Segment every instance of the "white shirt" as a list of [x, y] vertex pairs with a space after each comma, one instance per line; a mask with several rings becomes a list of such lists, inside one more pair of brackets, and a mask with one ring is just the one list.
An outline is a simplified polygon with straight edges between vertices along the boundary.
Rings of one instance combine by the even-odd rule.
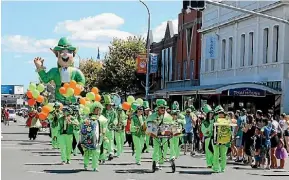
[[70, 76], [69, 69], [67, 68], [62, 68], [61, 71], [61, 79], [62, 83], [69, 82], [70, 82]]
[[283, 119], [279, 121], [279, 123], [283, 131], [287, 130], [288, 129], [288, 125], [286, 121], [286, 120]]

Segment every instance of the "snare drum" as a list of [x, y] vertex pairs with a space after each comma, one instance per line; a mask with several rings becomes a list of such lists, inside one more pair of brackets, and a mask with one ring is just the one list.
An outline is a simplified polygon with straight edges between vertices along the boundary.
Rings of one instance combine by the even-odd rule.
[[165, 124], [164, 124], [160, 126], [159, 129], [159, 134], [163, 136], [168, 136], [172, 135], [172, 130], [171, 125]]
[[146, 130], [146, 134], [147, 134], [153, 137], [157, 137], [158, 131], [158, 127], [156, 123], [152, 122], [147, 122]]
[[232, 141], [232, 127], [236, 126], [236, 124], [226, 123], [214, 123], [214, 144], [223, 145], [224, 145]]
[[173, 136], [177, 136], [181, 134], [182, 134], [182, 128], [181, 128], [177, 125], [173, 125], [172, 124], [171, 129]]

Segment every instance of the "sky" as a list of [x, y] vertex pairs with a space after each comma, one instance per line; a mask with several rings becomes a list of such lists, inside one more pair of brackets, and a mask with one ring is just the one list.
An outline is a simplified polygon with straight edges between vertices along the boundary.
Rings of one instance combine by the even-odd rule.
[[[92, 57], [97, 58], [97, 50], [99, 47], [101, 58], [107, 52], [108, 46], [113, 37], [124, 38], [132, 35], [145, 36], [147, 31], [147, 12], [144, 6], [138, 1], [118, 1], [114, 2], [110, 1], [78, 2], [57, 2], [53, 1], [43, 2], [13, 2], [2, 1], [1, 24], [2, 29], [1, 40], [1, 84], [10, 85], [23, 85], [27, 87], [31, 81], [37, 81], [38, 78], [33, 61], [34, 57], [41, 57], [45, 59], [44, 65], [48, 70], [56, 65], [56, 59], [49, 48], [53, 48], [61, 37], [68, 37], [72, 44], [79, 48], [78, 55], [83, 59]], [[153, 32], [153, 40], [156, 42], [160, 41], [164, 36], [166, 25], [168, 20], [173, 21], [174, 33], [177, 33], [177, 19], [178, 15], [181, 11], [182, 5], [182, 1], [145, 1], [150, 10], [151, 16], [151, 28]]]

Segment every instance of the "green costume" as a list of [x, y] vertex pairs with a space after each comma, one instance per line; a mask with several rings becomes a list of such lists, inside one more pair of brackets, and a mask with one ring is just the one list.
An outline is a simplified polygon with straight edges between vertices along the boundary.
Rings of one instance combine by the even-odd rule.
[[[171, 140], [171, 144], [170, 144], [173, 153], [170, 154], [172, 160], [173, 157], [174, 158], [178, 158], [180, 155], [180, 147], [179, 142], [181, 137], [182, 139], [182, 134], [178, 135], [180, 136], [174, 136]], [[173, 122], [174, 120], [173, 124], [177, 126], [181, 129], [182, 129], [183, 125], [186, 123], [185, 118], [184, 116], [179, 113], [179, 110], [176, 110], [178, 109], [173, 107], [172, 109], [173, 109], [171, 113], [173, 117]]]
[[52, 147], [56, 149], [60, 148], [59, 147], [59, 140], [60, 136], [59, 131], [59, 124], [58, 120], [60, 117], [61, 113], [59, 109], [60, 105], [59, 103], [55, 103], [54, 108], [56, 109], [53, 112], [49, 113], [48, 120], [50, 121], [51, 135]]
[[82, 72], [78, 69], [74, 67], [73, 66], [73, 57], [69, 57], [68, 62], [67, 61], [63, 61], [63, 57], [59, 55], [63, 50], [72, 51], [74, 56], [76, 52], [76, 48], [71, 45], [66, 38], [61, 38], [58, 43], [58, 47], [57, 45], [53, 50], [53, 51], [56, 55], [58, 59], [58, 67], [55, 67], [46, 72], [43, 66], [39, 65], [41, 63], [39, 62], [34, 62], [37, 67], [38, 73], [42, 82], [47, 83], [48, 83], [53, 80], [56, 86], [55, 89], [55, 99], [59, 101], [63, 102], [67, 101], [76, 102], [76, 100], [74, 96], [67, 98], [60, 94], [59, 90], [62, 86], [63, 83], [70, 82], [71, 80], [75, 80], [78, 84], [84, 85], [85, 83], [85, 78]]
[[[87, 170], [90, 158], [92, 159], [92, 167], [94, 171], [98, 171], [99, 162], [100, 156], [100, 149], [101, 145], [104, 141], [106, 137], [105, 138], [105, 134], [107, 129], [107, 124], [108, 120], [102, 115], [101, 115], [103, 108], [103, 106], [98, 102], [94, 102], [91, 107], [91, 112], [92, 114], [88, 120], [83, 121], [81, 127], [85, 127], [85, 125], [94, 126], [96, 125], [96, 122], [97, 120], [100, 127], [99, 138], [98, 144], [94, 144], [94, 146], [89, 146], [89, 145], [82, 142], [82, 144], [84, 152], [84, 168]], [[94, 114], [96, 108], [100, 109], [99, 110], [98, 114]], [[82, 131], [84, 130], [82, 129], [81, 129]], [[87, 130], [89, 129], [88, 127]], [[92, 142], [95, 143], [97, 142]]]
[[[167, 102], [163, 99], [157, 99], [156, 102], [158, 110], [162, 111], [163, 114], [158, 113], [160, 112], [155, 112], [150, 115], [147, 120], [147, 122], [153, 122], [157, 124], [158, 126], [162, 124], [173, 124], [173, 121], [172, 116], [165, 112], [165, 108], [167, 107]], [[163, 164], [167, 154], [168, 145], [167, 140], [166, 138], [154, 138], [153, 141], [153, 155], [152, 159], [156, 164], [158, 168], [158, 163]], [[161, 145], [160, 147], [161, 142], [163, 145], [163, 152], [161, 149]], [[162, 108], [162, 110], [159, 109]]]
[[69, 164], [71, 159], [72, 146], [73, 136], [73, 129], [76, 124], [76, 126], [78, 125], [78, 121], [75, 119], [74, 119], [72, 115], [73, 113], [72, 109], [69, 107], [65, 109], [63, 109], [63, 113], [58, 120], [59, 122], [59, 126], [60, 136], [59, 140], [60, 144], [61, 156], [62, 162], [65, 163]]
[[115, 136], [117, 151], [117, 157], [119, 157], [122, 152], [123, 154], [123, 148], [125, 140], [125, 126], [127, 122], [127, 117], [125, 113], [122, 109], [122, 105], [119, 105], [118, 109], [117, 107], [117, 123], [115, 131]]
[[[143, 106], [145, 111], [149, 111], [149, 113], [147, 116], [144, 112], [144, 115], [143, 115], [145, 123], [146, 123], [146, 121], [149, 115], [151, 115], [149, 104], [149, 103], [148, 101], [144, 101], [143, 104]], [[150, 149], [150, 136], [147, 134], [145, 134], [144, 139], [145, 137], [145, 141], [146, 149], [144, 151], [148, 153]]]
[[[79, 140], [80, 136], [80, 124], [82, 124], [83, 119], [80, 114], [79, 111], [79, 107], [77, 106], [73, 106], [73, 111], [74, 115], [73, 113], [74, 118], [78, 121], [79, 125], [75, 125], [73, 130], [73, 134], [78, 145], [80, 138]], [[76, 147], [73, 151], [74, 156], [75, 156], [80, 153], [77, 147], [77, 144]]]
[[[105, 146], [107, 147], [109, 155], [109, 158], [110, 160], [113, 159], [114, 150], [114, 131], [116, 127], [117, 123], [117, 114], [115, 110], [111, 107], [113, 104], [109, 95], [104, 95], [104, 104], [106, 107], [103, 111], [103, 116], [108, 119], [108, 127], [106, 135], [108, 139], [108, 142], [105, 142]], [[107, 109], [108, 106], [110, 106], [110, 108], [111, 109]]]

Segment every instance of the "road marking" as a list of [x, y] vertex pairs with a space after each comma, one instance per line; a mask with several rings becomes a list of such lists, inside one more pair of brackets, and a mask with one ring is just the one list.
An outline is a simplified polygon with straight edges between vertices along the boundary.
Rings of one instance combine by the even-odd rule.
[[42, 174], [46, 172], [41, 171], [28, 171], [27, 172], [31, 173], [35, 173]]

